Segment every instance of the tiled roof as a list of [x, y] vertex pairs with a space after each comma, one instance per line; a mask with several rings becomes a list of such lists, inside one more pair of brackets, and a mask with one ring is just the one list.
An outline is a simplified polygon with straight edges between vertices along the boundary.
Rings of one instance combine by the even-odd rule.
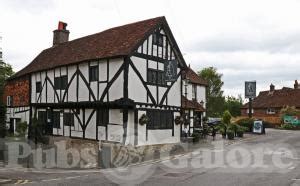
[[197, 111], [204, 112], [205, 110], [201, 104], [194, 100], [189, 100], [184, 96], [182, 96], [182, 107], [186, 109], [195, 109]]
[[21, 76], [30, 73], [56, 67], [94, 59], [99, 59], [117, 57], [125, 56], [129, 54], [139, 46], [144, 38], [146, 34], [150, 34], [159, 24], [166, 23], [165, 17], [158, 17], [156, 18], [150, 19], [117, 27], [106, 30], [102, 32], [91, 35], [70, 41], [60, 44], [44, 50], [27, 66], [20, 71], [15, 74], [12, 78]]
[[[269, 91], [264, 91], [260, 92], [258, 96], [254, 99], [252, 104], [253, 108], [281, 108], [285, 106], [291, 106], [300, 107], [300, 89], [296, 89], [288, 88], [284, 88], [279, 90]], [[244, 108], [248, 108], [248, 103], [241, 107]]]
[[190, 81], [192, 83], [201, 85], [208, 86], [208, 84], [206, 80], [197, 75], [197, 73], [196, 73], [189, 67], [187, 67], [184, 72], [186, 78], [187, 77]]

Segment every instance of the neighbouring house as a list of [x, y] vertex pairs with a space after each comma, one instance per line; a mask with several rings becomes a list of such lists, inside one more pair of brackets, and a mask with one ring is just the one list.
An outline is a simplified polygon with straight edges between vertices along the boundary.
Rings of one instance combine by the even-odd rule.
[[184, 72], [183, 74], [182, 95], [182, 107], [184, 111], [185, 115], [184, 114], [186, 122], [187, 121], [186, 125], [189, 130], [189, 134], [193, 133], [194, 129], [199, 129], [202, 125], [202, 120], [204, 115], [205, 117], [206, 99], [206, 89], [208, 85], [207, 81], [198, 76], [189, 66]]
[[[294, 88], [283, 87], [282, 89], [275, 89], [275, 87], [272, 83], [270, 86], [270, 89], [266, 91], [261, 91], [257, 97], [253, 100], [252, 105], [253, 110], [252, 108], [253, 117], [258, 118], [262, 118], [275, 117], [279, 119], [280, 115], [280, 110], [285, 107], [288, 106], [293, 106], [299, 109], [300, 107], [300, 91], [298, 82], [296, 79], [294, 86]], [[242, 116], [248, 116], [249, 111], [248, 107], [249, 107], [248, 103], [241, 108], [241, 112]]]
[[[32, 130], [32, 120], [35, 116], [39, 122], [44, 125], [43, 135], [54, 135], [99, 140], [110, 142], [117, 142], [127, 145], [145, 145], [180, 142], [180, 136], [182, 129], [182, 125], [177, 125], [174, 121], [176, 117], [181, 115], [182, 105], [189, 114], [190, 118], [201, 117], [205, 109], [205, 90], [206, 82], [199, 78], [186, 64], [165, 17], [159, 17], [109, 29], [105, 31], [70, 41], [66, 23], [59, 22], [58, 29], [54, 31], [53, 46], [44, 50], [28, 65], [7, 80], [4, 97], [7, 102], [7, 124], [12, 126], [20, 121], [27, 121], [29, 125], [29, 130]], [[187, 69], [186, 77], [190, 79], [187, 86], [183, 85], [182, 72]], [[142, 126], [140, 121], [143, 116], [148, 116], [150, 122]], [[190, 123], [190, 129], [201, 124], [196, 124]], [[186, 87], [187, 93], [182, 92]]]

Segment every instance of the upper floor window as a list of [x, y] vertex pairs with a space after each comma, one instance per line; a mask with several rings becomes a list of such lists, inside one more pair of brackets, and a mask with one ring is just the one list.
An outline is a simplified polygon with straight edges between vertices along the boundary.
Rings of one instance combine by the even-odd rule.
[[40, 93], [42, 90], [42, 86], [41, 82], [36, 82], [36, 93]]
[[161, 33], [157, 32], [153, 34], [153, 44], [159, 46], [161, 46], [162, 48], [163, 44], [163, 37], [164, 37]]
[[98, 81], [99, 77], [98, 79], [98, 73], [99, 75], [98, 70], [98, 66], [90, 66], [89, 69], [89, 80], [90, 82], [94, 81]]
[[157, 70], [153, 69], [148, 69], [148, 70], [147, 74], [148, 72], [147, 82], [151, 84], [160, 85], [166, 85], [165, 76], [165, 75], [164, 71]]
[[197, 87], [194, 83], [192, 86], [192, 99], [197, 100]]
[[60, 77], [55, 77], [54, 82], [55, 91], [56, 90], [65, 90], [67, 88], [68, 80], [67, 76], [62, 76]]
[[7, 106], [13, 106], [13, 96], [7, 96]]

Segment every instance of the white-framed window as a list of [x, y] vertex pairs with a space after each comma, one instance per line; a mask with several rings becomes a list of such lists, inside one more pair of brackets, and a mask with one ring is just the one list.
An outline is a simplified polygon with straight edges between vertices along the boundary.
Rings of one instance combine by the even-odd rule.
[[[251, 113], [253, 114], [254, 113], [254, 109], [253, 108]], [[249, 113], [249, 109], [247, 109], [247, 113]]]
[[13, 104], [13, 97], [11, 96], [7, 96], [7, 106], [12, 106]]
[[275, 114], [276, 114], [276, 113], [275, 109], [269, 108], [268, 108], [266, 112], [266, 113], [270, 115]]

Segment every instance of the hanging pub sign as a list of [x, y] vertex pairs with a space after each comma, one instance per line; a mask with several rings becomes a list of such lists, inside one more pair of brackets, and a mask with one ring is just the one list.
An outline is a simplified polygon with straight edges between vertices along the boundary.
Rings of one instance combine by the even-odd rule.
[[256, 96], [256, 81], [246, 81], [245, 84], [245, 98], [255, 98]]
[[164, 66], [165, 76], [165, 81], [168, 82], [172, 82], [177, 80], [176, 75], [177, 77], [177, 61], [175, 60], [172, 60], [165, 62]]

